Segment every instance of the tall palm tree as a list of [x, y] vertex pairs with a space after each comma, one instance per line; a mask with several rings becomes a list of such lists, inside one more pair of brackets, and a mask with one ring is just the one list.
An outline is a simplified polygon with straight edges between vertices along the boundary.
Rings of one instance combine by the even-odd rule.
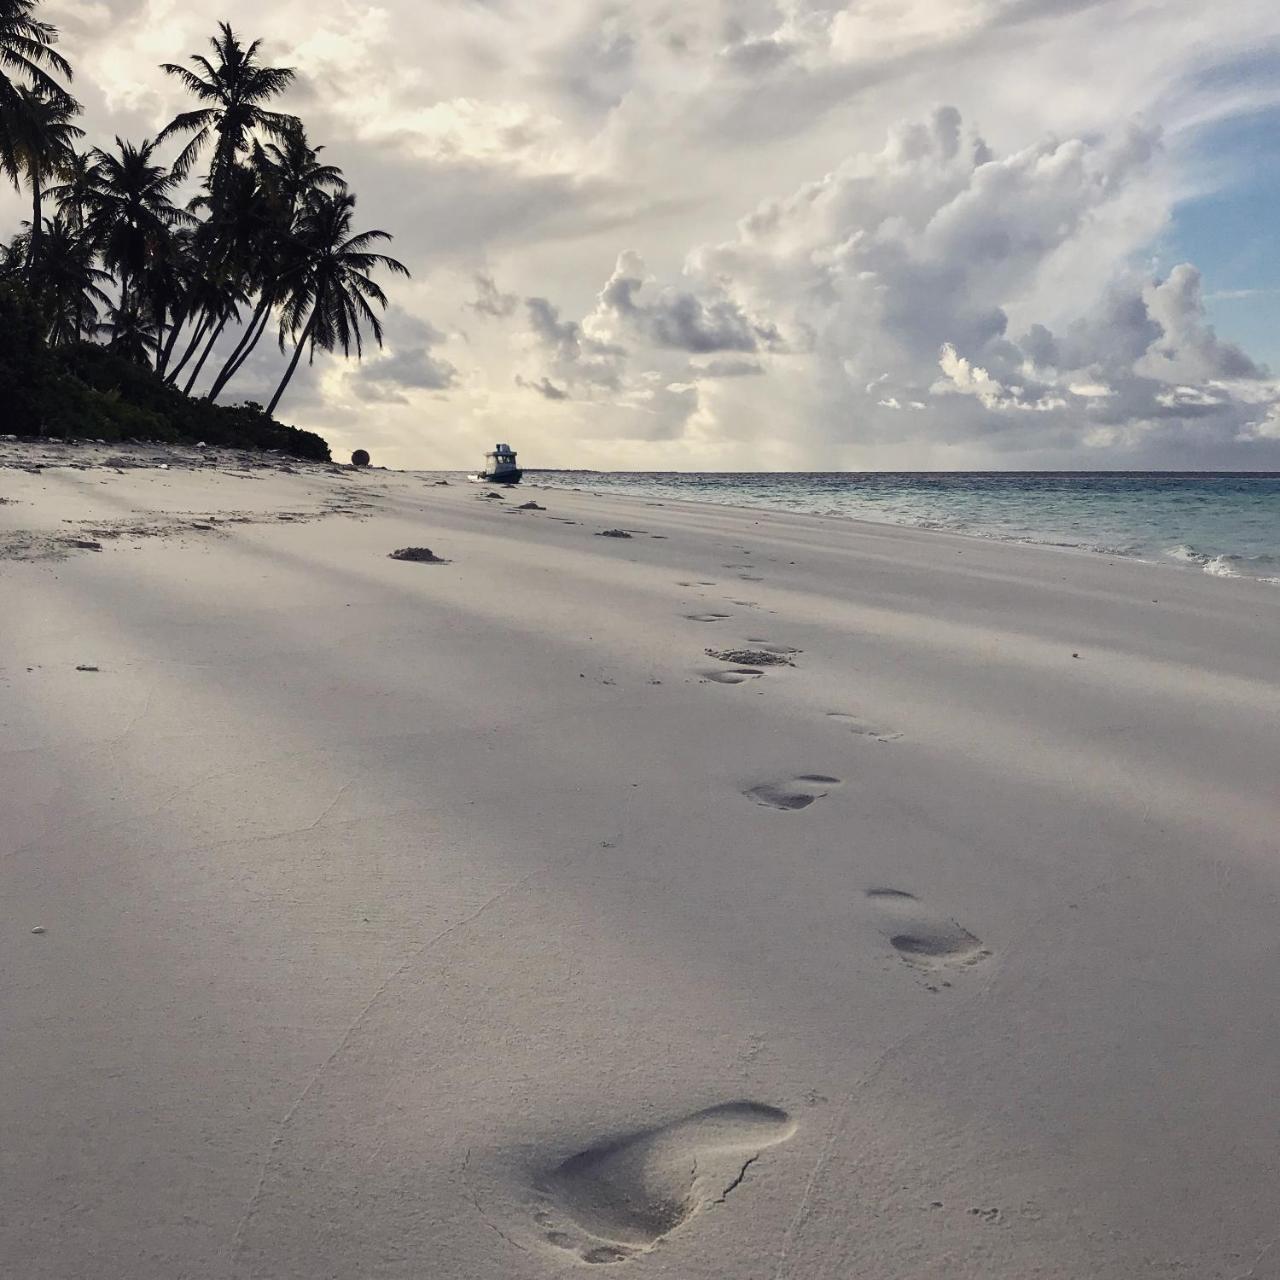
[[45, 194], [56, 203], [58, 212], [78, 231], [84, 228], [91, 203], [92, 192], [98, 179], [97, 166], [91, 152], [73, 152], [63, 160], [57, 175], [60, 181], [48, 187]]
[[115, 274], [121, 286], [122, 302], [127, 300], [134, 282], [146, 265], [149, 253], [175, 229], [194, 223], [193, 216], [173, 203], [171, 193], [180, 181], [175, 173], [153, 162], [157, 143], [148, 139], [136, 145], [116, 137], [116, 153], [95, 148], [91, 154], [97, 170], [89, 201], [88, 230], [99, 246], [105, 266]]
[[237, 157], [246, 150], [255, 130], [282, 139], [296, 118], [265, 108], [262, 104], [282, 93], [295, 79], [292, 68], [262, 66], [257, 57], [262, 41], [255, 40], [244, 48], [227, 22], [219, 23], [219, 35], [211, 38], [212, 60], [200, 54], [190, 56], [196, 71], [173, 63], [162, 64], [163, 71], [176, 77], [205, 106], [178, 115], [159, 133], [158, 142], [175, 135], [191, 135], [174, 164], [174, 172], [182, 179], [189, 173], [200, 152], [211, 139], [216, 139], [207, 182], [215, 205], [221, 199], [223, 186]]
[[74, 153], [74, 140], [84, 136], [84, 131], [71, 122], [80, 109], [75, 100], [60, 90], [53, 93], [23, 85], [14, 86], [12, 109], [6, 111], [8, 144], [11, 155], [25, 177], [31, 191], [32, 207], [27, 264], [29, 269], [39, 252], [43, 221], [42, 202], [46, 186]]
[[291, 239], [298, 217], [318, 196], [346, 189], [341, 169], [318, 160], [322, 146], [311, 147], [300, 121], [279, 143], [254, 143], [251, 161], [265, 205], [265, 220], [260, 229], [253, 283], [258, 293], [258, 301], [250, 319], [207, 394], [213, 401], [251, 354], [269, 323], [271, 310], [280, 300], [280, 286], [290, 258]]
[[200, 278], [188, 294], [186, 314], [194, 323], [186, 351], [170, 373], [173, 380], [190, 359], [197, 358], [186, 388], [190, 390], [228, 323], [239, 323], [240, 307], [247, 304], [272, 248], [268, 233], [273, 216], [257, 174], [249, 167], [236, 161], [222, 182], [221, 199], [215, 201], [208, 189], [188, 206], [192, 211], [207, 211], [208, 216], [195, 227], [192, 248], [201, 264]]
[[317, 347], [332, 352], [339, 345], [346, 356], [354, 345], [358, 359], [362, 354], [361, 320], [365, 321], [380, 347], [382, 340], [382, 323], [370, 304], [371, 300], [384, 310], [388, 299], [368, 273], [380, 266], [409, 278], [409, 271], [399, 260], [368, 250], [373, 243], [392, 239], [389, 233], [378, 229], [355, 234], [350, 232], [355, 197], [345, 190], [333, 195], [319, 194], [299, 217], [296, 238], [298, 254], [287, 279], [287, 294], [281, 316], [280, 345], [284, 350], [286, 333], [298, 335], [291, 360], [265, 412], [272, 414], [296, 369], [304, 346], [309, 346], [312, 360]]
[[30, 264], [28, 278], [33, 294], [38, 297], [49, 319], [48, 341], [53, 345], [68, 345], [97, 330], [98, 307], [110, 308], [113, 303], [103, 287], [111, 282], [111, 276], [95, 264], [96, 250], [89, 237], [79, 232], [62, 214], [46, 220], [39, 253]]
[[71, 80], [71, 66], [53, 47], [57, 39], [57, 28], [34, 17], [35, 0], [0, 0], [0, 174], [20, 189], [25, 170], [22, 159], [19, 123], [22, 113], [22, 89], [33, 88], [51, 97], [66, 93], [56, 76]]

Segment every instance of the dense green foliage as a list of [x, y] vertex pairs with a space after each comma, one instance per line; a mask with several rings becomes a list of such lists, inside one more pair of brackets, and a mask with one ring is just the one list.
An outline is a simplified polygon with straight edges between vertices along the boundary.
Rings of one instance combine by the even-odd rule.
[[[355, 202], [339, 168], [321, 161], [299, 118], [270, 107], [294, 82], [293, 69], [264, 65], [258, 40], [245, 45], [224, 21], [204, 54], [161, 66], [198, 104], [176, 116], [156, 137], [77, 151], [79, 104], [65, 86], [73, 69], [56, 49], [57, 29], [36, 17], [37, 0], [0, 0], [0, 174], [31, 197], [26, 229], [0, 248], [0, 284], [23, 286], [6, 304], [22, 311], [57, 375], [49, 375], [33, 350], [14, 358], [30, 367], [42, 391], [23, 389], [17, 412], [45, 431], [94, 405], [97, 418], [144, 423], [214, 441], [219, 429], [263, 437], [289, 431], [269, 419], [305, 353], [311, 361], [317, 350], [361, 356], [365, 333], [381, 345], [386, 296], [372, 277], [378, 269], [409, 275], [404, 265], [372, 248], [391, 237], [382, 230], [358, 232], [351, 226]], [[283, 364], [267, 411], [248, 404], [231, 417], [209, 413], [213, 401], [231, 384], [274, 321]], [[159, 151], [173, 138], [184, 144], [168, 165]], [[203, 401], [188, 400], [204, 381]], [[73, 432], [106, 437], [98, 428]]]
[[301, 458], [329, 461], [329, 448], [321, 436], [278, 423], [258, 405], [219, 406], [203, 399], [192, 399], [168, 384], [151, 369], [131, 361], [101, 345], [82, 341], [51, 347], [45, 340], [46, 316], [20, 284], [0, 285], [0, 376], [0, 428], [19, 435], [114, 441], [130, 440], [195, 443], [252, 449], [273, 449]]

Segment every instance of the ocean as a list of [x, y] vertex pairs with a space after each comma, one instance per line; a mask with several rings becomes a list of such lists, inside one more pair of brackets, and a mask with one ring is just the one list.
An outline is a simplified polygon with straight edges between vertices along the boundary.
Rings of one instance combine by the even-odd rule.
[[1073, 548], [1176, 565], [1216, 575], [1280, 584], [1280, 473], [1059, 472], [849, 473], [716, 473], [553, 471], [526, 471], [529, 481], [550, 486], [835, 516], [947, 531], [1000, 540]]

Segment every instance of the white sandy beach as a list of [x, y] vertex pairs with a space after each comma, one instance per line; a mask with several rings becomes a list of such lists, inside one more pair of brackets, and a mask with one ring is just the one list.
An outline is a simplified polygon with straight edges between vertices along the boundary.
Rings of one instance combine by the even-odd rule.
[[[601, 1264], [637, 1280], [1280, 1280], [1280, 787], [1280, 588], [1119, 560], [854, 522], [521, 487], [500, 499], [434, 477], [170, 450], [0, 445], [0, 846], [3, 850], [0, 1024], [0, 1275], [18, 1280], [538, 1280]], [[755, 651], [793, 663], [722, 662], [705, 649]], [[397, 562], [388, 552], [427, 545], [447, 564]]]

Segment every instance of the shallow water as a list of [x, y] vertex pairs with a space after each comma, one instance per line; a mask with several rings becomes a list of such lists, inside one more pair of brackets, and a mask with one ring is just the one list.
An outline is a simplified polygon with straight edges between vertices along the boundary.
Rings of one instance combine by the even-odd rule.
[[933, 528], [1002, 540], [1062, 546], [1177, 564], [1219, 576], [1251, 578], [1280, 585], [1280, 474], [1107, 472], [1103, 473], [678, 473], [538, 471], [528, 473], [531, 483], [660, 498], [684, 499], [864, 519], [922, 528]]

